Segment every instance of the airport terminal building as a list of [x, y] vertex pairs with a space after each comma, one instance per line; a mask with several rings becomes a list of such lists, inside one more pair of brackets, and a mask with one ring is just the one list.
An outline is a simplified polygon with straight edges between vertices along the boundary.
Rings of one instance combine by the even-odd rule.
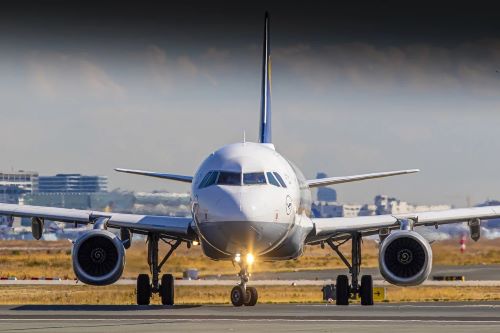
[[87, 193], [108, 192], [108, 180], [106, 176], [87, 176], [79, 174], [58, 174], [54, 176], [39, 176], [33, 192], [50, 193]]
[[21, 170], [16, 172], [0, 172], [0, 202], [4, 203], [17, 204], [19, 203], [19, 199], [22, 194], [31, 193], [33, 192], [33, 188], [36, 187], [37, 180], [38, 176], [38, 172], [25, 171]]

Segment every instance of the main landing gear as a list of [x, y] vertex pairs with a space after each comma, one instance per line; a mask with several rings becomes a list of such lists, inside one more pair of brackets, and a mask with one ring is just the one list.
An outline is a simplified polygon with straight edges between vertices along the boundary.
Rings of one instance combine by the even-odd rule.
[[333, 249], [348, 268], [351, 276], [351, 285], [349, 285], [349, 280], [347, 275], [338, 275], [336, 281], [336, 305], [348, 305], [350, 297], [355, 298], [359, 295], [361, 299], [361, 305], [373, 305], [373, 280], [371, 275], [363, 275], [359, 284], [359, 278], [361, 263], [361, 243], [362, 237], [360, 233], [353, 233], [351, 237], [352, 247], [351, 251], [352, 255], [351, 264], [339, 250], [339, 246], [348, 241], [348, 239], [340, 243], [335, 244], [331, 239], [327, 240], [328, 245]]
[[[162, 267], [177, 247], [181, 244], [181, 239], [173, 242], [160, 237], [158, 233], [150, 233], [147, 238], [148, 246], [148, 262], [152, 276], [151, 282], [148, 274], [139, 274], [137, 281], [137, 305], [149, 305], [152, 295], [156, 293], [159, 293], [163, 305], [174, 305], [174, 277], [170, 274], [163, 274], [160, 283], [159, 276]], [[158, 245], [160, 240], [170, 245], [170, 249], [161, 261], [162, 262], [158, 263], [158, 254], [159, 250]]]
[[248, 267], [250, 263], [248, 263], [249, 259], [242, 263], [242, 260], [238, 255], [235, 260], [240, 266], [240, 272], [237, 274], [240, 278], [240, 283], [236, 286], [232, 288], [230, 296], [231, 302], [234, 306], [238, 307], [243, 305], [248, 306], [255, 306], [257, 302], [258, 298], [258, 293], [256, 287], [247, 286], [247, 283], [249, 280], [250, 275], [248, 271]]

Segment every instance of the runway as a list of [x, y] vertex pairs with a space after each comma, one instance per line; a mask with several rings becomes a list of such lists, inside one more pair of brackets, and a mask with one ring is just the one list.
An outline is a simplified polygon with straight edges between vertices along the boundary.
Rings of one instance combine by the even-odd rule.
[[363, 307], [359, 305], [341, 306], [318, 304], [264, 304], [253, 307], [211, 306], [179, 306], [171, 307], [155, 306], [145, 307], [128, 305], [124, 306], [30, 305], [0, 307], [0, 332], [17, 332], [21, 331], [44, 332], [83, 332], [87, 333], [104, 331], [108, 333], [119, 332], [222, 332], [302, 332], [306, 331], [331, 332], [374, 332], [401, 331], [408, 332], [437, 331], [441, 333], [454, 332], [500, 332], [500, 302], [471, 302], [469, 303], [429, 303], [377, 304], [372, 307]]

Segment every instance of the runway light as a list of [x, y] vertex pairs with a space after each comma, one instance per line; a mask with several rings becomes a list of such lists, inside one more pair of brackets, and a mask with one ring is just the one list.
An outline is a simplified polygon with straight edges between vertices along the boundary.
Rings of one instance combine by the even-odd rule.
[[251, 265], [254, 261], [254, 257], [253, 254], [249, 253], [246, 256], [246, 258], [247, 264]]
[[236, 254], [234, 260], [235, 262], [239, 263], [241, 261], [241, 257], [240, 254]]

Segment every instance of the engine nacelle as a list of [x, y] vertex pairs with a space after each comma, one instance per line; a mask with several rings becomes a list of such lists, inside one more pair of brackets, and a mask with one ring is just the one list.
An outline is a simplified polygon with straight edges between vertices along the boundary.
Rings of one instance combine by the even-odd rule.
[[417, 232], [401, 230], [399, 231], [394, 231], [381, 243], [379, 254], [379, 266], [381, 274], [389, 283], [401, 286], [409, 286], [418, 285], [424, 282], [428, 277], [432, 268], [432, 250], [427, 240]]
[[93, 230], [84, 234], [77, 239], [73, 247], [72, 253], [73, 269], [78, 279], [86, 284], [95, 285], [106, 285], [111, 284], [118, 280], [122, 275], [125, 263], [125, 251], [121, 241], [116, 235], [106, 230]]

